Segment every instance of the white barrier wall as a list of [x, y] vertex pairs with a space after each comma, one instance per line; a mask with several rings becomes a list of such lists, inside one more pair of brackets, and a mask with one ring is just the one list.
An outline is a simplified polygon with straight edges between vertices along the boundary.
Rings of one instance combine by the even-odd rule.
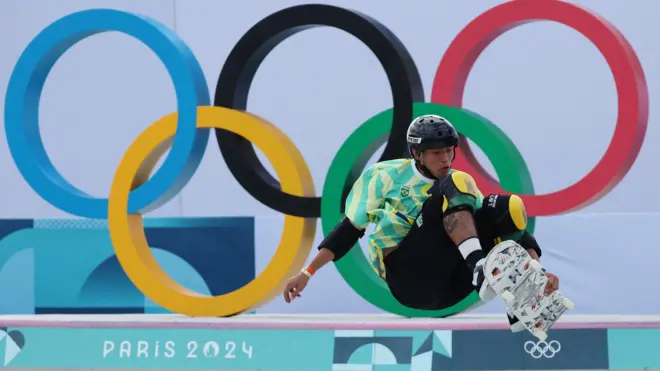
[[[612, 138], [617, 114], [617, 95], [611, 72], [601, 54], [587, 39], [564, 25], [548, 22], [538, 22], [513, 29], [494, 41], [478, 60], [469, 77], [463, 105], [491, 119], [504, 130], [520, 150], [530, 170], [536, 193], [551, 193], [576, 183], [599, 162]], [[587, 0], [577, 2], [601, 15], [619, 29], [633, 47], [644, 69], [650, 97], [649, 124], [641, 151], [632, 168], [618, 186], [593, 205], [566, 215], [538, 218], [535, 233], [544, 250], [545, 266], [560, 277], [562, 290], [577, 302], [576, 313], [656, 314], [660, 298], [654, 294], [655, 266], [660, 256], [653, 234], [659, 224], [660, 197], [656, 197], [660, 134], [655, 124], [656, 90], [660, 83], [657, 41], [659, 6], [654, 2], [609, 2]], [[70, 49], [55, 66], [46, 82], [39, 115], [43, 140], [54, 165], [71, 183], [96, 196], [107, 196], [115, 170], [124, 151], [137, 135], [154, 121], [176, 109], [175, 91], [166, 71], [156, 56], [134, 39], [118, 33], [105, 33], [85, 40]], [[377, 60], [359, 41], [336, 29], [316, 28], [293, 36], [275, 49], [259, 69], [249, 96], [248, 109], [278, 125], [295, 143], [307, 160], [319, 196], [331, 161], [340, 145], [361, 122], [392, 105], [390, 86]], [[246, 30], [272, 12], [303, 2], [288, 0], [239, 2], [155, 0], [113, 0], [44, 2], [33, 0], [0, 2], [0, 109], [4, 109], [4, 94], [14, 65], [27, 44], [48, 24], [70, 13], [88, 8], [107, 7], [145, 14], [176, 30], [193, 51], [202, 65], [212, 95], [226, 56]], [[467, 23], [501, 1], [457, 2], [453, 1], [363, 2], [340, 0], [325, 3], [356, 9], [382, 22], [402, 40], [417, 64], [428, 100], [436, 68], [449, 44]], [[264, 269], [279, 241], [283, 216], [253, 199], [229, 173], [212, 135], [203, 163], [188, 186], [176, 198], [148, 216], [256, 216], [256, 271]], [[316, 275], [302, 299], [289, 306], [278, 298], [260, 311], [306, 313], [378, 311], [353, 293], [332, 266]], [[5, 136], [0, 136], [0, 218], [64, 218], [71, 217], [42, 200], [26, 183], [11, 158]], [[502, 308], [498, 301], [478, 311], [499, 312]], [[484, 156], [478, 153], [483, 165], [492, 170]], [[323, 237], [319, 223], [315, 243]]]

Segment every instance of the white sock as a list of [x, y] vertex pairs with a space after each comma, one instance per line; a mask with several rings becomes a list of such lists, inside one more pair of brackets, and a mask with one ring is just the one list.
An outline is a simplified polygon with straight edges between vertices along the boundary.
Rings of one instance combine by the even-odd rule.
[[467, 260], [468, 256], [475, 251], [482, 251], [482, 247], [481, 246], [478, 238], [474, 237], [466, 240], [461, 243], [458, 248], [461, 253], [463, 257], [463, 258]]
[[474, 237], [466, 240], [462, 242], [459, 246], [459, 250], [469, 267], [473, 270], [481, 261], [482, 265], [484, 260], [485, 255], [482, 249], [478, 238]]

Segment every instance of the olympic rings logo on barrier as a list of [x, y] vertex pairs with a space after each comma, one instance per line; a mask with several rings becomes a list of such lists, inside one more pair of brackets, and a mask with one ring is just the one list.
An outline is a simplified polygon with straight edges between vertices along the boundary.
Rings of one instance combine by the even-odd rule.
[[[465, 140], [457, 153], [455, 167], [471, 173], [485, 194], [496, 192], [517, 193], [525, 200], [531, 230], [534, 226], [534, 216], [551, 215], [577, 210], [603, 197], [627, 174], [640, 150], [648, 121], [648, 94], [643, 70], [632, 47], [615, 27], [593, 13], [576, 5], [554, 0], [514, 0], [487, 10], [468, 24], [451, 43], [437, 69], [430, 103], [425, 103], [421, 78], [410, 54], [394, 34], [378, 21], [354, 11], [328, 5], [303, 5], [290, 7], [269, 15], [247, 31], [231, 51], [220, 74], [212, 107], [202, 69], [192, 52], [174, 32], [148, 17], [114, 10], [88, 10], [65, 16], [44, 29], [24, 50], [11, 76], [5, 103], [5, 129], [12, 156], [23, 177], [42, 198], [62, 210], [81, 217], [108, 218], [111, 237], [119, 262], [133, 283], [150, 299], [171, 311], [193, 316], [227, 316], [256, 308], [280, 293], [287, 278], [301, 269], [310, 252], [315, 231], [314, 218], [320, 217], [326, 235], [340, 219], [347, 189], [380, 145], [387, 143], [380, 161], [402, 157], [406, 152], [405, 134], [412, 117], [429, 112], [449, 117], [462, 135], [476, 143], [491, 161], [502, 184], [498, 184], [477, 162]], [[460, 107], [467, 76], [480, 53], [499, 35], [520, 24], [537, 20], [552, 20], [574, 28], [594, 43], [605, 57], [613, 73], [618, 93], [618, 118], [614, 137], [603, 159], [586, 177], [564, 190], [545, 195], [535, 195], [529, 170], [514, 144], [493, 122]], [[91, 197], [74, 187], [60, 175], [49, 160], [38, 131], [38, 101], [50, 69], [66, 50], [86, 37], [104, 31], [118, 31], [137, 38], [154, 51], [164, 63], [176, 88], [178, 111], [154, 123], [133, 142], [118, 166], [108, 199]], [[245, 113], [250, 85], [261, 62], [276, 45], [295, 33], [316, 26], [332, 26], [354, 35], [373, 51], [384, 68], [393, 90], [393, 107], [373, 116], [354, 131], [340, 148], [332, 162], [320, 198], [315, 196], [310, 171], [295, 145], [277, 127], [256, 115]], [[142, 215], [169, 201], [186, 185], [200, 164], [211, 128], [215, 129], [217, 141], [229, 169], [243, 187], [260, 202], [287, 215], [278, 251], [264, 271], [246, 286], [226, 295], [211, 297], [192, 292], [175, 282], [161, 269], [149, 250], [142, 224]], [[415, 310], [398, 304], [358, 247], [335, 264], [341, 275], [360, 296], [382, 310], [409, 317], [438, 317], [460, 312], [479, 300], [476, 292], [451, 308], [438, 311]], [[257, 145], [267, 156], [281, 180], [281, 185], [262, 167], [251, 144]], [[157, 161], [171, 147], [160, 169], [149, 177]]]
[[542, 357], [549, 358], [553, 358], [561, 349], [561, 345], [558, 340], [553, 340], [549, 342], [541, 341], [537, 342], [529, 341], [525, 342], [524, 347], [525, 352], [531, 355], [534, 359], [539, 359]]

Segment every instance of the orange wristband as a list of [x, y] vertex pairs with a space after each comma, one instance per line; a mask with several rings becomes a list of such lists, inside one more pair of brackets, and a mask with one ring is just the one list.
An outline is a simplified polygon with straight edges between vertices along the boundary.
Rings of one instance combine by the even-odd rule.
[[311, 266], [306, 266], [302, 271], [304, 274], [311, 278], [315, 273], [315, 270], [310, 267]]

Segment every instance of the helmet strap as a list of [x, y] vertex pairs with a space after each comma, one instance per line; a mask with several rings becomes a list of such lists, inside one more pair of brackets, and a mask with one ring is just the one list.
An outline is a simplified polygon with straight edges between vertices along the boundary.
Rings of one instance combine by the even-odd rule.
[[[415, 165], [421, 173], [428, 178], [432, 179], [436, 179], [436, 178], [425, 165], [423, 165], [419, 159], [414, 156], [413, 157], [415, 161]], [[418, 157], [421, 157], [423, 151], [418, 152]]]
[[429, 169], [420, 163], [418, 162], [416, 162], [416, 164], [421, 173], [428, 178], [433, 179], [437, 179], [430, 171]]

